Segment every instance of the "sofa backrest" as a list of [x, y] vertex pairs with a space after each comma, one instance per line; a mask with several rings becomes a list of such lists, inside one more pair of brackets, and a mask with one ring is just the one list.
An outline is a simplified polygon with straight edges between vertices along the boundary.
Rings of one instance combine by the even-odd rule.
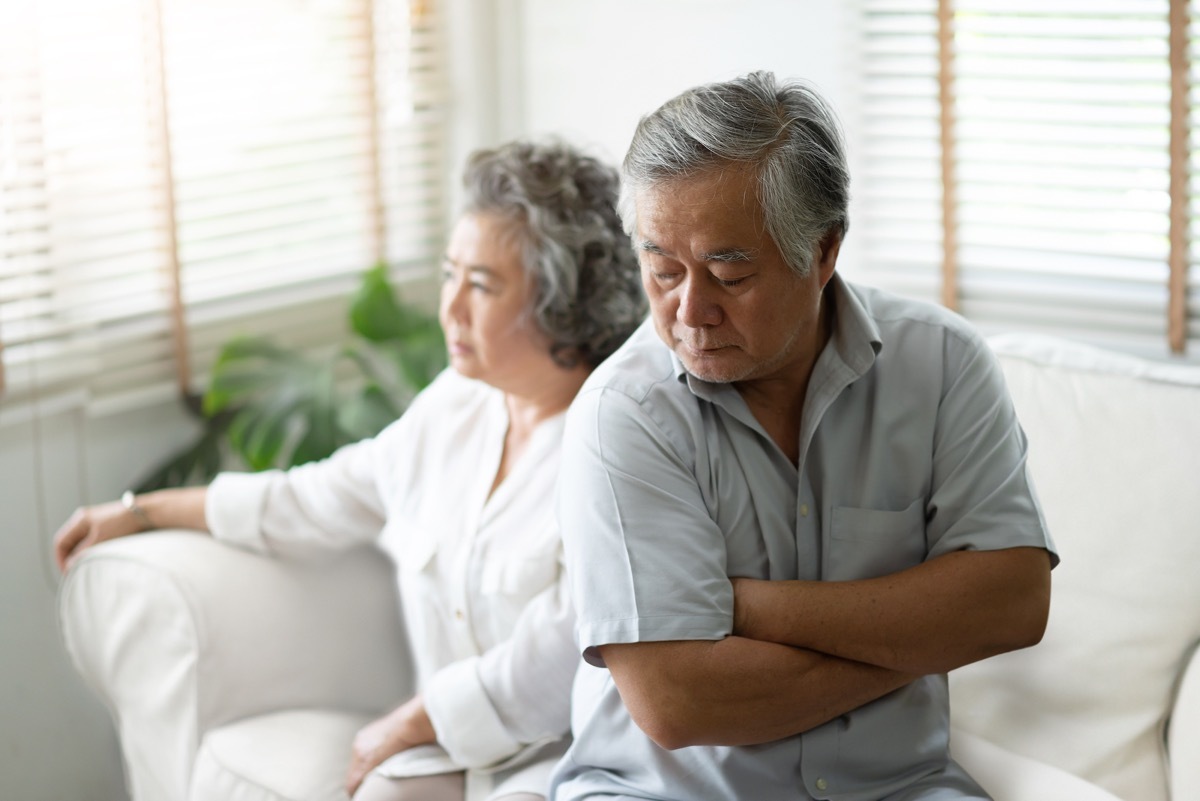
[[1054, 572], [1050, 620], [1040, 645], [969, 666], [950, 675], [954, 724], [1013, 751], [1059, 766], [1129, 800], [1169, 800], [1164, 733], [1179, 675], [1200, 636], [1200, 368], [1156, 364], [1046, 337], [1024, 335], [999, 337], [990, 341], [1003, 366], [1016, 409], [1030, 442], [1030, 469], [1062, 562]]

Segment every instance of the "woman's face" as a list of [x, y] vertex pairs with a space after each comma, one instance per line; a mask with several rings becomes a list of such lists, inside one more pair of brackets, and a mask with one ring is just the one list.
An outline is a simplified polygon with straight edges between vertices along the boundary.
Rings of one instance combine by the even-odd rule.
[[454, 227], [443, 262], [439, 319], [445, 335], [451, 365], [462, 375], [480, 380], [508, 392], [536, 384], [538, 377], [555, 365], [549, 354], [549, 341], [527, 312], [532, 298], [532, 286], [526, 276], [517, 239], [512, 230], [513, 223], [492, 213], [465, 214]]

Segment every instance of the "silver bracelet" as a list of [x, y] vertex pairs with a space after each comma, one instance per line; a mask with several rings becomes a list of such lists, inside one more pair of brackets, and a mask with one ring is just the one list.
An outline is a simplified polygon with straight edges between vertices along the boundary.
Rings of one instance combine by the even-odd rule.
[[134, 517], [138, 519], [145, 529], [153, 529], [154, 526], [144, 509], [138, 504], [136, 496], [132, 490], [127, 490], [120, 496], [120, 502], [124, 508], [128, 510]]

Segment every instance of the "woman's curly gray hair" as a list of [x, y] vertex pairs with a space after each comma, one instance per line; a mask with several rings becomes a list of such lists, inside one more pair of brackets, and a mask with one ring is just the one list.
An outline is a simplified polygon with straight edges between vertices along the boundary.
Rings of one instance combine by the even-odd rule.
[[469, 158], [463, 179], [466, 192], [465, 213], [492, 213], [514, 222], [526, 272], [535, 285], [530, 312], [539, 327], [551, 340], [551, 354], [557, 364], [570, 368], [582, 362], [594, 368], [624, 342], [646, 315], [637, 261], [616, 209], [619, 186], [618, 171], [564, 143], [553, 140], [542, 142], [516, 141], [494, 149], [477, 151]]

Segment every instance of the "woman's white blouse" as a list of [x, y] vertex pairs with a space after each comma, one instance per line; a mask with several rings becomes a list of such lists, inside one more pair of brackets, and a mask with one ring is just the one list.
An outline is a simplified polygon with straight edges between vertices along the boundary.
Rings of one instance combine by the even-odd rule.
[[488, 495], [500, 464], [509, 417], [500, 391], [447, 370], [415, 400], [403, 416], [374, 438], [342, 448], [327, 460], [287, 470], [253, 474], [222, 473], [211, 486], [205, 503], [208, 525], [217, 538], [256, 550], [278, 552], [343, 547], [376, 540], [395, 560], [404, 616], [417, 669], [417, 683], [442, 746], [458, 766], [473, 768], [495, 765], [511, 756], [562, 738], [568, 730], [570, 686], [578, 659], [553, 502], [564, 415], [541, 422], [524, 452], [494, 493]]

